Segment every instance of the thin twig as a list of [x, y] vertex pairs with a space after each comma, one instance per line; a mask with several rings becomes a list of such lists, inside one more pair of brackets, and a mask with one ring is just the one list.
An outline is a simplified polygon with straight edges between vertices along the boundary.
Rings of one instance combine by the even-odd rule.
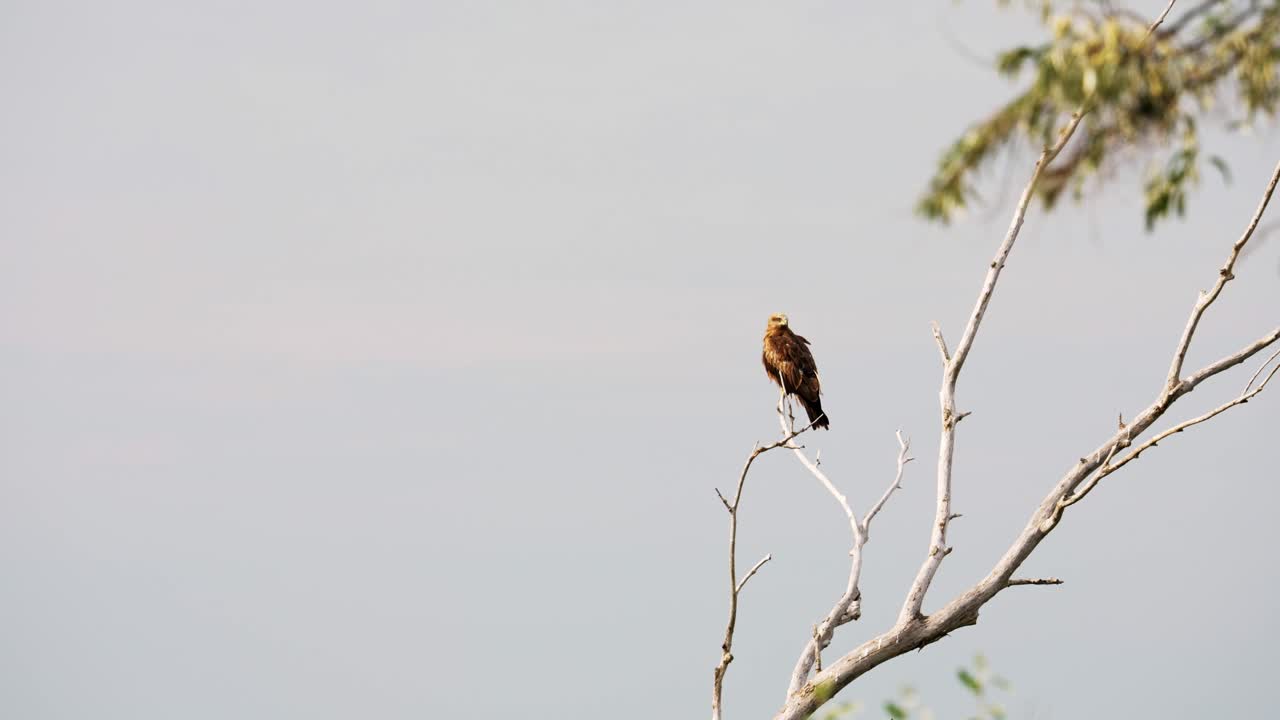
[[[1058, 524], [1065, 508], [1076, 503], [1101, 480], [1098, 476], [1089, 477], [1094, 471], [1104, 469], [1119, 450], [1129, 447], [1133, 438], [1145, 431], [1169, 409], [1178, 399], [1194, 390], [1202, 382], [1248, 360], [1259, 352], [1280, 340], [1280, 326], [1246, 347], [1203, 368], [1182, 381], [1170, 395], [1162, 395], [1089, 456], [1081, 459], [1080, 463], [1062, 479], [1037, 513], [1048, 510], [1039, 522], [1038, 531], [1040, 537], [1049, 532]], [[1012, 562], [1012, 556], [1008, 552], [1002, 562], [1002, 566]], [[1030, 529], [1025, 529], [1024, 536], [1028, 535]]]
[[[1202, 293], [1192, 310], [1175, 351], [1161, 396], [1157, 401], [1161, 414], [1179, 397], [1192, 389], [1204, 380], [1245, 361], [1256, 353], [1280, 339], [1280, 327], [1249, 346], [1201, 369], [1183, 381], [1180, 377], [1187, 352], [1199, 323], [1208, 307], [1219, 297], [1227, 282], [1234, 279], [1234, 267], [1242, 251], [1253, 235], [1269, 203], [1280, 177], [1280, 163], [1278, 163], [1267, 184], [1259, 204], [1239, 239], [1234, 243], [1212, 289], [1207, 293]], [[1141, 453], [1169, 435], [1205, 421], [1237, 405], [1242, 404], [1262, 390], [1262, 386], [1250, 393], [1253, 383], [1277, 355], [1273, 355], [1254, 373], [1241, 396], [1205, 414], [1170, 429], [1146, 441], [1113, 466], [1110, 462], [1117, 450], [1129, 447], [1131, 434], [1126, 434], [1122, 440], [1111, 446], [1107, 456], [1093, 476], [1071, 494], [1060, 498], [1051, 513], [1041, 524], [1047, 531], [1059, 523], [1064, 509], [1077, 503], [1090, 493], [1102, 479], [1138, 457]]]
[[[1162, 31], [1161, 36], [1174, 35], [1181, 31], [1184, 27], [1194, 20], [1198, 18], [1216, 5], [1221, 4], [1222, 0], [1205, 0], [1187, 10], [1179, 17]], [[1168, 8], [1159, 20], [1163, 21], [1168, 12]]]
[[1280, 350], [1270, 356], [1257, 370], [1246, 385], [1244, 391], [1247, 393], [1253, 384], [1266, 368], [1271, 363], [1276, 360], [1277, 357], [1280, 357]]
[[899, 430], [896, 435], [899, 446], [895, 476], [892, 482], [862, 520], [858, 520], [845, 498], [821, 472], [800, 453], [796, 453], [805, 467], [818, 478], [841, 505], [847, 516], [853, 531], [853, 546], [850, 551], [850, 571], [845, 591], [818, 625], [802, 651], [794, 667], [788, 690], [788, 698], [805, 685], [813, 667], [821, 668], [821, 653], [831, 642], [837, 627], [860, 618], [861, 592], [859, 586], [864, 547], [869, 537], [870, 523], [885, 505], [894, 491], [900, 488], [905, 467], [912, 459], [909, 454], [910, 443]]
[[1265, 349], [1280, 339], [1280, 326], [1242, 350], [1225, 357], [1188, 376], [1177, 388], [1184, 394], [1187, 388], [1192, 388], [1205, 380], [1247, 360], [1258, 352]]
[[[989, 267], [984, 283], [961, 338], [954, 351], [944, 362], [943, 380], [939, 396], [941, 415], [941, 436], [938, 459], [936, 512], [928, 552], [908, 593], [899, 615], [898, 624], [915, 623], [920, 617], [924, 598], [943, 559], [951, 551], [947, 544], [947, 531], [951, 516], [951, 486], [956, 424], [963, 415], [957, 412], [955, 396], [959, 375], [971, 349], [1001, 273], [1021, 230], [1027, 209], [1034, 195], [1038, 183], [1048, 166], [1058, 155], [1077, 129], [1086, 111], [1084, 106], [1073, 114], [1053, 145], [1045, 147], [1037, 160], [1030, 178], [1021, 195], [1005, 237]], [[945, 358], [946, 352], [940, 328], [934, 327], [934, 335]]]
[[1262, 392], [1270, 381], [1280, 370], [1280, 364], [1273, 367], [1257, 388], [1249, 389], [1258, 376], [1280, 353], [1278, 350], [1259, 369], [1251, 379], [1244, 392], [1235, 398], [1201, 415], [1173, 426], [1147, 440], [1114, 464], [1105, 463], [1091, 479], [1072, 495], [1059, 502], [1061, 508], [1069, 507], [1084, 498], [1103, 478], [1139, 458], [1142, 453], [1170, 436], [1207, 421], [1232, 408], [1245, 403]]
[[[1164, 385], [1158, 398], [1091, 453], [1083, 457], [1062, 476], [1030, 518], [1021, 533], [986, 577], [928, 616], [915, 614], [836, 660], [804, 686], [790, 694], [784, 707], [775, 715], [775, 720], [797, 720], [810, 717], [815, 711], [848, 684], [884, 662], [937, 641], [960, 628], [976, 624], [981, 608], [1002, 590], [1015, 585], [1052, 584], [1057, 578], [1026, 579], [1012, 577], [1054, 527], [1042, 524], [1057, 511], [1059, 503], [1083, 484], [1097, 469], [1110, 466], [1117, 454], [1159, 420], [1177, 400], [1191, 392], [1202, 382], [1245, 361], [1280, 340], [1280, 327], [1248, 346], [1180, 380], [1181, 368], [1174, 374], [1175, 382]], [[1261, 372], [1280, 355], [1275, 352], [1245, 386], [1243, 402], [1267, 386], [1280, 371], [1280, 366]], [[954, 382], [944, 382], [941, 396], [945, 445], [949, 440], [946, 430], [954, 431]], [[950, 473], [949, 448], [940, 448], [938, 505], [949, 505]], [[962, 338], [943, 376], [953, 381], [972, 341]], [[976, 330], [985, 302], [981, 296], [970, 324]], [[935, 527], [935, 534], [941, 529], [945, 541], [945, 524], [953, 515], [948, 512]], [[930, 560], [935, 552], [946, 553], [945, 544], [931, 543]], [[1010, 234], [1016, 235], [1017, 218], [1026, 208], [1017, 210]], [[1182, 430], [1194, 423], [1207, 421], [1214, 413], [1208, 417], [1187, 422]], [[988, 285], [994, 285], [993, 273], [988, 273]], [[1170, 10], [1167, 6], [1153, 29]], [[1228, 406], [1243, 404], [1239, 397]], [[925, 590], [932, 577], [931, 573], [924, 581]], [[991, 269], [999, 271], [1000, 261]]]
[[944, 368], [949, 364], [951, 358], [944, 338], [940, 326], [935, 320], [931, 325], [933, 336], [938, 347]]
[[1170, 0], [1162, 12], [1149, 27], [1143, 39], [1144, 43], [1160, 26], [1164, 21], [1177, 0]]
[[1179, 383], [1185, 358], [1198, 325], [1206, 310], [1218, 297], [1227, 283], [1234, 278], [1234, 267], [1242, 250], [1252, 237], [1268, 205], [1272, 195], [1280, 178], [1280, 163], [1277, 163], [1258, 206], [1241, 236], [1233, 245], [1226, 261], [1220, 270], [1218, 277], [1211, 290], [1207, 293], [1202, 292], [1193, 308], [1175, 351], [1166, 380], [1166, 392], [1172, 392]]
[[896, 435], [900, 448], [899, 459], [896, 473], [893, 481], [880, 498], [867, 513], [862, 522], [864, 534], [868, 534], [871, 521], [879, 513], [895, 490], [900, 490], [905, 465], [915, 459], [909, 456], [910, 446], [910, 439], [904, 439], [901, 430], [897, 430]]
[[1044, 149], [1035, 164], [1032, 175], [1020, 198], [1004, 240], [990, 266], [983, 286], [960, 341], [955, 349], [949, 368], [953, 374], [958, 374], [971, 349], [1002, 270], [1022, 227], [1027, 209], [1032, 199], [1039, 180], [1047, 168], [1060, 153], [1075, 132], [1087, 111], [1083, 107], [1074, 113], [1059, 134], [1055, 144]]
[[[1056, 525], [1060, 520], [1065, 508], [1079, 501], [1079, 496], [1074, 499], [1069, 497], [1059, 501], [1047, 522], [1050, 527]], [[1105, 469], [1119, 450], [1128, 447], [1132, 441], [1129, 433], [1125, 433], [1120, 441], [1112, 445], [1100, 466]], [[1076, 495], [1083, 497], [1101, 478], [1096, 474], [1085, 483], [1083, 491], [1077, 491]], [[1121, 423], [1118, 428], [1122, 431], [1127, 428]], [[1083, 458], [1082, 463], [1087, 462]]]
[[[846, 496], [838, 490], [832, 482], [815, 462], [811, 461], [805, 454], [802, 447], [791, 445], [787, 445], [788, 449], [791, 449], [793, 453], [805, 468], [819, 480], [827, 490], [837, 500], [848, 519], [856, 542], [863, 530], [858, 522]], [[785, 431], [785, 419], [779, 418], [782, 423]]]
[[716, 495], [720, 500], [727, 511], [734, 512], [729, 502], [717, 488], [715, 488]]
[[[738, 510], [741, 502], [746, 479], [750, 469], [756, 458], [768, 451], [781, 447], [794, 448], [792, 440], [813, 426], [812, 422], [799, 430], [787, 429], [785, 420], [781, 439], [768, 445], [757, 444], [748, 456], [740, 473], [732, 501], [727, 500], [716, 488], [717, 495], [729, 513], [729, 611], [720, 659], [714, 671], [713, 681], [712, 720], [719, 720], [722, 716], [722, 700], [723, 680], [729, 665], [733, 661], [732, 646], [737, 619], [739, 594], [748, 580], [770, 559], [771, 555], [767, 555], [753, 567], [740, 581], [737, 576], [736, 555], [736, 544], [738, 521]], [[778, 415], [782, 416], [783, 408], [780, 403]]]
[[1007, 586], [1011, 587], [1016, 586], [1057, 585], [1061, 585], [1064, 581], [1055, 577], [1049, 577], [1047, 578], [1017, 578], [1011, 579], [1007, 582]]
[[746, 584], [764, 564], [771, 560], [771, 554], [766, 554], [761, 560], [757, 562], [739, 582], [736, 587], [736, 592], [740, 593]]

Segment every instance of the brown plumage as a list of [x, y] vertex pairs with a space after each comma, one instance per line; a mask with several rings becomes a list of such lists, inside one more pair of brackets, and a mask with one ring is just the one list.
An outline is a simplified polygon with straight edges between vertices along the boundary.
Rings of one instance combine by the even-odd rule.
[[767, 375], [788, 394], [794, 395], [804, 408], [812, 425], [816, 428], [829, 428], [829, 419], [822, 409], [820, 400], [821, 388], [816, 363], [808, 347], [809, 341], [791, 331], [787, 315], [779, 313], [770, 317], [763, 340], [763, 362]]

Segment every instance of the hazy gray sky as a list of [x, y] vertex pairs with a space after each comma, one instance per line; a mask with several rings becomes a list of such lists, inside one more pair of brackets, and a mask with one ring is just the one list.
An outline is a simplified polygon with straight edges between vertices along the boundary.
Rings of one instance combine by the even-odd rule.
[[[910, 209], [943, 145], [1014, 88], [973, 60], [1039, 32], [1026, 16], [988, 3], [716, 2], [8, 2], [0, 13], [0, 398], [0, 715], [27, 720], [183, 718], [704, 718], [724, 619], [725, 516], [711, 488], [729, 486], [752, 443], [775, 435], [774, 393], [758, 364], [766, 315], [785, 310], [818, 353], [833, 430], [811, 440], [835, 480], [864, 508], [889, 480], [896, 427], [913, 437], [918, 458], [868, 545], [863, 622], [843, 629], [834, 649], [847, 649], [890, 622], [928, 544], [938, 371], [929, 320], [957, 338], [1013, 199], [996, 169], [984, 189], [992, 207], [949, 229], [924, 225]], [[912, 682], [945, 719], [970, 711], [953, 671], [981, 650], [1013, 681], [1016, 718], [1257, 717], [1274, 707], [1276, 457], [1280, 397], [1267, 397], [1160, 447], [1074, 509], [1026, 570], [1067, 579], [1061, 588], [1008, 591], [986, 608], [979, 626], [876, 670], [844, 695], [877, 703]], [[1232, 185], [1207, 175], [1187, 220], [1144, 234], [1134, 172], [1124, 171], [1086, 206], [1031, 216], [963, 379], [954, 507], [964, 514], [926, 610], [986, 573], [1060, 472], [1155, 395], [1187, 312], [1251, 212], [1280, 146], [1270, 129], [1252, 136], [1209, 136], [1234, 167]], [[726, 700], [730, 718], [768, 717], [781, 703], [794, 654], [846, 581], [848, 529], [835, 505], [790, 457], [766, 455], [751, 478], [742, 514], [742, 557], [775, 556], [745, 594]], [[1252, 252], [1199, 335], [1190, 363], [1216, 358], [1275, 326], [1280, 299], [1280, 240]], [[1198, 390], [1180, 418], [1238, 390], [1251, 369]], [[1020, 184], [1030, 158], [1011, 166]]]

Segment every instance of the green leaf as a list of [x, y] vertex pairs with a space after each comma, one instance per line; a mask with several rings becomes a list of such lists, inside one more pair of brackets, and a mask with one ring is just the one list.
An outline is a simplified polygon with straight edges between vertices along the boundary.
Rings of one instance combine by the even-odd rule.
[[895, 720], [905, 720], [909, 717], [907, 711], [900, 706], [893, 702], [891, 701], [885, 703], [884, 710]]
[[1011, 76], [1017, 75], [1026, 61], [1033, 59], [1039, 59], [1042, 55], [1045, 48], [1034, 48], [1027, 46], [1019, 46], [998, 55], [996, 63], [998, 72], [1004, 75]]
[[[1087, 101], [1090, 109], [1073, 144], [1062, 154], [1036, 190], [1048, 208], [1065, 193], [1084, 200], [1087, 178], [1111, 183], [1119, 163], [1153, 160], [1167, 153], [1159, 182], [1147, 188], [1147, 220], [1149, 225], [1185, 212], [1198, 179], [1201, 149], [1198, 124], [1245, 115], [1252, 123], [1280, 116], [1280, 0], [1259, 4], [1241, 16], [1236, 3], [1205, 3], [1197, 23], [1168, 24], [1158, 37], [1150, 39], [1145, 20], [1122, 13], [1085, 13], [1069, 10], [1053, 0], [1025, 0], [1022, 5], [1043, 10], [1046, 23], [1038, 38], [1021, 40], [996, 56], [995, 71], [1005, 77], [1020, 76], [1024, 82], [1009, 102], [972, 119], [963, 137], [953, 143], [940, 159], [916, 209], [918, 214], [936, 223], [952, 222], [977, 203], [982, 170], [991, 167], [999, 155], [1030, 145], [1033, 151], [1054, 140], [1063, 118]], [[1231, 175], [1224, 160], [1202, 153], [1228, 183]], [[1215, 106], [1230, 102], [1224, 113]]]
[[961, 668], [957, 673], [958, 679], [969, 689], [975, 694], [981, 694], [983, 690], [981, 682], [972, 674], [967, 669]]
[[1217, 169], [1222, 176], [1225, 183], [1230, 184], [1232, 179], [1229, 167], [1225, 160], [1221, 156], [1215, 155], [1211, 155], [1208, 159], [1210, 163]]

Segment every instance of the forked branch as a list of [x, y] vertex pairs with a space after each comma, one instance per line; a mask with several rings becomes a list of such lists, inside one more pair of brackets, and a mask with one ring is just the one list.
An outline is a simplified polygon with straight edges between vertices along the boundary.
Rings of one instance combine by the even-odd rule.
[[[905, 464], [910, 461], [909, 445], [899, 433], [899, 454], [895, 479], [863, 516], [856, 514], [848, 499], [793, 439], [796, 435], [793, 417], [788, 424], [783, 402], [778, 409], [783, 436], [779, 443], [754, 449], [743, 468], [733, 499], [720, 498], [730, 516], [730, 610], [721, 659], [715, 673], [713, 720], [720, 720], [722, 680], [730, 661], [739, 592], [770, 558], [766, 555], [739, 580], [735, 560], [738, 509], [745, 479], [754, 458], [775, 447], [787, 447], [835, 499], [848, 520], [852, 538], [850, 573], [844, 592], [808, 638], [792, 672], [786, 702], [774, 720], [801, 720], [808, 717], [849, 683], [890, 659], [936, 642], [959, 628], [976, 624], [984, 604], [1009, 587], [1061, 585], [1057, 577], [1014, 577], [1035, 549], [1060, 523], [1068, 509], [1085, 498], [1102, 481], [1165, 440], [1250, 401], [1264, 391], [1280, 373], [1280, 349], [1270, 353], [1238, 395], [1207, 412], [1142, 439], [1178, 401], [1207, 380], [1248, 361], [1280, 342], [1280, 326], [1231, 354], [1185, 375], [1185, 359], [1204, 316], [1235, 277], [1236, 265], [1256, 231], [1280, 179], [1278, 163], [1245, 230], [1233, 244], [1210, 289], [1199, 296], [1178, 339], [1167, 371], [1151, 404], [1115, 430], [1100, 444], [1066, 469], [1028, 519], [1025, 526], [987, 575], [934, 612], [923, 614], [924, 602], [944, 557], [951, 551], [948, 541], [949, 521], [959, 516], [952, 509], [952, 471], [958, 422], [967, 415], [956, 408], [957, 384], [1041, 179], [1076, 132], [1089, 108], [1086, 104], [1070, 117], [1052, 144], [1043, 149], [1017, 202], [1007, 230], [985, 274], [985, 279], [958, 342], [950, 349], [936, 323], [933, 332], [943, 366], [939, 399], [941, 427], [937, 466], [935, 515], [928, 549], [893, 626], [824, 667], [820, 659], [838, 627], [858, 618], [861, 610], [860, 572], [871, 523], [900, 485]], [[1148, 38], [1156, 34], [1175, 3], [1170, 0], [1146, 32]]]
[[[1114, 463], [1109, 458], [1093, 476], [1070, 496], [1060, 501], [1059, 506], [1062, 510], [1077, 503], [1090, 493], [1102, 479], [1140, 457], [1142, 453], [1169, 437], [1196, 425], [1203, 423], [1232, 408], [1246, 403], [1264, 390], [1280, 368], [1280, 364], [1271, 365], [1280, 355], [1280, 350], [1270, 356], [1257, 370], [1239, 396], [1203, 414], [1175, 425], [1155, 435]], [[1256, 388], [1252, 385], [1269, 366], [1270, 370]], [[1280, 327], [1269, 336], [1272, 343], [1280, 338]], [[1062, 513], [1058, 511], [1051, 520], [1056, 523]]]
[[[866, 642], [815, 675], [811, 682], [792, 695], [774, 720], [801, 720], [857, 677], [892, 658], [937, 641], [957, 629], [977, 623], [980, 609], [997, 594], [1011, 586], [1053, 584], [1056, 579], [1026, 580], [1012, 577], [1043, 539], [1057, 527], [1066, 508], [1083, 499], [1099, 480], [1133, 461], [1161, 441], [1245, 403], [1263, 391], [1280, 372], [1280, 352], [1273, 352], [1245, 384], [1245, 389], [1233, 399], [1204, 414], [1175, 425], [1145, 441], [1127, 454], [1123, 454], [1180, 399], [1195, 390], [1201, 383], [1245, 362], [1280, 341], [1280, 326], [1246, 346], [1172, 383], [1164, 382], [1154, 402], [1071, 467], [1052, 488], [1008, 550], [983, 579], [928, 616], [913, 614], [900, 620], [893, 628]], [[1181, 376], [1181, 362], [1206, 307], [1219, 295], [1240, 254], [1269, 201], [1280, 176], [1278, 163], [1266, 187], [1261, 204], [1239, 241], [1234, 243], [1214, 290], [1194, 306], [1175, 353], [1173, 378]], [[949, 482], [949, 464], [944, 468], [940, 459], [940, 491], [944, 479]], [[948, 386], [944, 382], [944, 422], [947, 418], [945, 399]], [[925, 565], [936, 564], [940, 559], [931, 555]], [[962, 355], [963, 340], [951, 359]], [[938, 506], [944, 505], [941, 492]], [[948, 434], [944, 423], [944, 443]]]
[[1234, 269], [1241, 252], [1254, 234], [1280, 178], [1280, 166], [1271, 177], [1257, 208], [1239, 239], [1235, 242], [1210, 291], [1201, 293], [1192, 310], [1191, 314], [1177, 345], [1166, 380], [1167, 391], [1172, 392], [1179, 382], [1185, 357], [1191, 344], [1192, 339], [1205, 312], [1219, 296], [1227, 283], [1234, 279]]
[[1019, 235], [1026, 212], [1041, 177], [1047, 167], [1058, 155], [1077, 129], [1084, 114], [1083, 107], [1071, 117], [1053, 145], [1045, 148], [1037, 160], [1030, 178], [1020, 197], [1007, 232], [990, 265], [983, 285], [960, 340], [953, 352], [949, 353], [940, 329], [935, 322], [933, 332], [943, 360], [943, 377], [939, 397], [941, 416], [941, 432], [937, 469], [937, 494], [935, 515], [928, 552], [907, 595], [898, 618], [899, 625], [919, 621], [924, 598], [943, 559], [952, 550], [947, 544], [947, 531], [953, 515], [951, 505], [952, 473], [956, 425], [963, 416], [956, 408], [956, 389], [960, 373], [973, 345], [1001, 273]]
[[788, 697], [804, 686], [815, 664], [820, 665], [821, 652], [828, 647], [838, 626], [859, 619], [861, 612], [860, 574], [863, 561], [863, 549], [868, 539], [871, 522], [884, 506], [895, 490], [900, 489], [905, 467], [912, 459], [909, 454], [910, 443], [899, 430], [895, 435], [899, 445], [896, 470], [893, 480], [860, 522], [845, 498], [818, 467], [806, 457], [800, 449], [793, 449], [802, 463], [832, 494], [846, 514], [853, 533], [853, 545], [850, 551], [850, 571], [845, 590], [826, 616], [815, 628], [796, 662], [788, 689]]
[[729, 611], [720, 660], [715, 667], [713, 681], [712, 720], [720, 720], [722, 713], [723, 680], [729, 665], [733, 660], [732, 647], [737, 617], [739, 595], [747, 583], [772, 556], [767, 555], [753, 566], [740, 580], [737, 575], [736, 554], [736, 543], [738, 524], [738, 512], [748, 474], [756, 458], [768, 451], [781, 447], [793, 447], [792, 440], [812, 427], [812, 423], [798, 430], [789, 429], [784, 425], [782, 439], [765, 446], [757, 445], [748, 456], [740, 473], [732, 500], [727, 499], [717, 488], [716, 493], [729, 515]]

